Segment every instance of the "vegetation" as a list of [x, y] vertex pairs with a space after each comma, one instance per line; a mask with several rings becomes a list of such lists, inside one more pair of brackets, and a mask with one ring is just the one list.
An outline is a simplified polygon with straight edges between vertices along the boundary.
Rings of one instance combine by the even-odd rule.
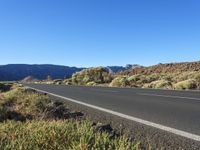
[[108, 70], [102, 67], [97, 67], [99, 68], [92, 68], [83, 70], [72, 75], [72, 80], [71, 78], [72, 84], [81, 85], [86, 85], [91, 82], [98, 84], [108, 83], [112, 81], [112, 77]]
[[9, 90], [11, 89], [12, 85], [11, 83], [0, 83], [0, 92], [10, 91]]
[[[161, 64], [149, 67], [137, 67], [131, 70], [118, 73], [109, 73], [109, 69], [101, 67], [85, 69], [72, 75], [72, 77], [64, 80], [54, 80], [44, 81], [40, 83], [53, 84], [78, 85], [94, 86], [98, 86], [125, 87], [133, 87], [146, 88], [169, 89], [185, 90], [190, 89], [200, 89], [200, 65], [198, 61], [193, 63], [187, 63], [165, 64]], [[184, 68], [178, 68], [182, 66]]]
[[35, 121], [17, 122], [12, 121], [8, 121], [1, 123], [0, 130], [0, 145], [0, 149], [8, 150], [17, 149], [37, 149], [52, 150], [59, 149], [61, 150], [66, 149], [79, 150], [77, 149], [84, 150], [100, 149], [122, 150], [137, 149], [137, 144], [136, 146], [132, 145], [128, 139], [123, 136], [118, 138], [114, 138], [112, 139], [108, 133], [95, 132], [92, 127], [92, 124], [87, 121], [65, 121], [61, 120], [55, 121], [56, 120], [50, 121], [37, 121], [33, 120]]
[[196, 89], [197, 86], [195, 80], [189, 79], [184, 81], [179, 82], [174, 85], [175, 89], [179, 90], [192, 89]]
[[126, 87], [128, 85], [128, 81], [126, 76], [120, 76], [115, 78], [114, 78], [110, 84], [110, 86], [115, 87]]
[[53, 150], [57, 149], [58, 150], [66, 149], [77, 150], [77, 149], [84, 150], [90, 150], [97, 149], [101, 150], [105, 149], [116, 150], [120, 150], [139, 149], [139, 144], [134, 145], [127, 137], [123, 136], [116, 135], [112, 135], [108, 132], [99, 131], [95, 130], [91, 122], [87, 120], [81, 119], [78, 112], [75, 116], [74, 113], [70, 112], [64, 104], [60, 102], [55, 102], [46, 95], [35, 92], [36, 91], [17, 87], [7, 92], [0, 93], [0, 149], [8, 150], [17, 149], [30, 149], [34, 150], [36, 149]]
[[158, 81], [154, 81], [150, 83], [144, 84], [143, 88], [148, 88], [163, 89], [172, 89], [172, 85], [171, 82], [164, 80], [156, 80]]

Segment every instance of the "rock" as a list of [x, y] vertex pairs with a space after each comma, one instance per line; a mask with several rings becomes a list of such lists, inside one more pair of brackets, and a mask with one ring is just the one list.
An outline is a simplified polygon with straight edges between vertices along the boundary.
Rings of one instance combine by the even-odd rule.
[[106, 132], [111, 133], [113, 130], [111, 126], [109, 125], [111, 124], [103, 124], [99, 123], [93, 126], [94, 130], [94, 131], [99, 132]]

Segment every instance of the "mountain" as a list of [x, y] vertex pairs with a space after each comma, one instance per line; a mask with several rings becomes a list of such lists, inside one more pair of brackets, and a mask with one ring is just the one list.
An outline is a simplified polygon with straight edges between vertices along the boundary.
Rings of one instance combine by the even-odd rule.
[[109, 72], [113, 73], [117, 73], [130, 70], [131, 69], [138, 68], [142, 68], [142, 66], [135, 64], [131, 65], [133, 64], [127, 64], [125, 67], [121, 66], [109, 66], [105, 67], [109, 70]]
[[[72, 75], [73, 74], [82, 70], [86, 68], [68, 67], [69, 66], [52, 65], [36, 65], [18, 64], [10, 64], [8, 65], [0, 65], [0, 81], [6, 81], [21, 80], [27, 77], [30, 77], [36, 80], [38, 79], [39, 80], [47, 79], [47, 76], [49, 76], [53, 79], [62, 79], [65, 77], [71, 77]], [[127, 71], [134, 68], [139, 68], [142, 66], [136, 65], [126, 65], [125, 67], [121, 66], [112, 66], [104, 67], [109, 70], [110, 73], [118, 73], [123, 71]]]
[[31, 76], [35, 78], [36, 79], [45, 79], [48, 77], [46, 76], [50, 76], [54, 79], [62, 79], [65, 77], [71, 77], [72, 74], [76, 72], [80, 71], [85, 68], [80, 68], [64, 66], [56, 65], [35, 65], [17, 64], [11, 64], [7, 65], [0, 65], [0, 81], [6, 81], [21, 80], [28, 76]]

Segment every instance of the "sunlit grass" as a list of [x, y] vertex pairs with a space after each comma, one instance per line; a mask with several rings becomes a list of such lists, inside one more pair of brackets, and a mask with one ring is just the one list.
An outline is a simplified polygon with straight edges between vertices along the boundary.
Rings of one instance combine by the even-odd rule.
[[90, 121], [84, 119], [80, 119], [72, 118], [67, 120], [63, 117], [59, 118], [56, 117], [55, 114], [48, 117], [51, 112], [55, 110], [61, 115], [66, 111], [63, 104], [59, 104], [59, 110], [54, 108], [58, 107], [47, 95], [36, 93], [38, 92], [17, 87], [10, 91], [1, 94], [0, 101], [0, 149], [5, 150], [65, 150], [63, 149], [70, 150], [135, 150], [139, 149], [140, 143], [134, 145], [126, 136], [122, 135], [111, 136], [110, 132], [100, 132], [95, 130]]

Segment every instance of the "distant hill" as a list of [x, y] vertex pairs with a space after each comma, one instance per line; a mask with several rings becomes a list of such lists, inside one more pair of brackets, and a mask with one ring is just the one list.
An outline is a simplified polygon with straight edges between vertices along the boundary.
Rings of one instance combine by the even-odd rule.
[[147, 67], [138, 67], [128, 70], [126, 70], [122, 72], [120, 72], [120, 74], [125, 75], [132, 75], [139, 74], [148, 75], [156, 73], [157, 74], [175, 73], [179, 73], [195, 71], [200, 71], [200, 61], [196, 61], [198, 62], [191, 62], [175, 63], [160, 64], [156, 65]]
[[[82, 70], [86, 68], [68, 67], [69, 66], [52, 65], [36, 65], [18, 64], [10, 64], [8, 65], [0, 65], [0, 81], [8, 81], [21, 80], [27, 77], [31, 77], [30, 76], [35, 79], [42, 80], [47, 78], [47, 76], [51, 76], [52, 79], [62, 79], [65, 77], [71, 77], [72, 75], [73, 74]], [[114, 66], [104, 67], [107, 68], [111, 73], [115, 73], [128, 70], [138, 65], [128, 65], [124, 67], [122, 66]]]
[[136, 64], [132, 65], [133, 64], [127, 64], [125, 67], [121, 66], [109, 66], [105, 67], [111, 72], [114, 73], [118, 73], [123, 71], [127, 71], [131, 69], [138, 68], [142, 68], [142, 66]]
[[52, 77], [54, 79], [62, 79], [66, 76], [67, 77], [71, 77], [72, 74], [76, 72], [80, 71], [84, 68], [68, 67], [68, 66], [50, 65], [35, 65], [17, 64], [11, 64], [7, 65], [0, 65], [0, 81], [6, 81], [21, 80], [28, 76], [31, 76], [35, 78], [36, 79], [46, 79], [48, 75]]
[[[52, 77], [54, 79], [62, 79], [65, 77], [71, 77], [72, 75], [73, 74], [80, 71], [84, 69], [85, 68], [70, 67], [66, 66], [54, 65], [36, 65], [18, 64], [10, 64], [8, 65], [0, 65], [0, 81], [6, 81], [21, 80], [29, 76], [30, 76], [36, 79], [43, 80], [41, 79], [46, 79], [48, 75]], [[128, 65], [124, 67], [122, 66], [110, 66], [104, 68], [107, 68], [111, 73], [115, 73], [128, 70], [137, 65]]]

